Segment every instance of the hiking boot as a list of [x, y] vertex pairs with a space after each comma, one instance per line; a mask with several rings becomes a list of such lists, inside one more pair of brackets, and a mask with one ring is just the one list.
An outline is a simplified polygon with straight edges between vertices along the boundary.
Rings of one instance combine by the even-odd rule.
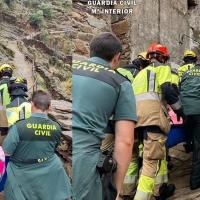
[[166, 200], [166, 198], [163, 198], [159, 196], [160, 197], [155, 197], [155, 200]]
[[121, 198], [124, 200], [133, 200], [133, 197], [129, 195], [123, 195]]
[[165, 182], [160, 188], [159, 190], [160, 196], [154, 198], [157, 200], [165, 200], [173, 195], [173, 194], [175, 190], [176, 189], [174, 184], [169, 184], [168, 186]]
[[191, 190], [195, 190], [200, 188], [200, 183], [198, 182], [196, 182], [192, 181], [194, 182], [190, 181], [190, 188]]

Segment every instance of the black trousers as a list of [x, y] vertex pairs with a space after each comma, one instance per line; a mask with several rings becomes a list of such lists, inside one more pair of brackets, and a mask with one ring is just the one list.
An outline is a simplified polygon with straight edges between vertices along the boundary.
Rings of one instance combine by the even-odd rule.
[[195, 189], [200, 188], [200, 115], [189, 115], [187, 116], [186, 125], [187, 131], [190, 135], [192, 140], [193, 146], [193, 160], [191, 172], [190, 177], [190, 187], [191, 189]]

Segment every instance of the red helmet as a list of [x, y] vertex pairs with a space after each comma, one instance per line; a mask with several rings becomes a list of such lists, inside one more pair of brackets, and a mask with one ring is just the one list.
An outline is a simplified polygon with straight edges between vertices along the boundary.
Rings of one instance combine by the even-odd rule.
[[164, 56], [167, 61], [170, 57], [169, 58], [169, 54], [168, 51], [166, 47], [158, 43], [153, 43], [148, 49], [147, 51], [147, 55], [146, 56], [148, 60], [150, 54], [153, 53], [157, 53]]

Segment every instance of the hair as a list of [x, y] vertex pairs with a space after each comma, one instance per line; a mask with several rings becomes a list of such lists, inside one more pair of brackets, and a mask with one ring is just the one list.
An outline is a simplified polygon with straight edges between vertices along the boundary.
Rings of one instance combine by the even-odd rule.
[[37, 109], [41, 109], [43, 112], [47, 110], [48, 110], [49, 107], [51, 103], [51, 95], [49, 93], [42, 90], [38, 90], [34, 92], [33, 91], [32, 97], [32, 101]]
[[110, 62], [113, 58], [117, 54], [122, 52], [122, 44], [120, 40], [116, 37], [116, 35], [110, 32], [104, 32], [99, 34], [95, 36], [94, 36], [90, 43], [90, 57], [99, 57], [107, 61], [108, 62]]

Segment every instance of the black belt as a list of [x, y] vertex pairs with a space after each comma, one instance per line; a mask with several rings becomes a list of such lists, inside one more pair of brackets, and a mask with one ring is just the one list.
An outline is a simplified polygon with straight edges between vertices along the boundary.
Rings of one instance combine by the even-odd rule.
[[[50, 158], [54, 156], [52, 155], [50, 156], [48, 156], [44, 158], [33, 159], [21, 160], [17, 160], [18, 163], [25, 164], [33, 164], [40, 163], [46, 161]], [[10, 161], [13, 162], [11, 161], [16, 162], [15, 157], [13, 160], [11, 157]]]

